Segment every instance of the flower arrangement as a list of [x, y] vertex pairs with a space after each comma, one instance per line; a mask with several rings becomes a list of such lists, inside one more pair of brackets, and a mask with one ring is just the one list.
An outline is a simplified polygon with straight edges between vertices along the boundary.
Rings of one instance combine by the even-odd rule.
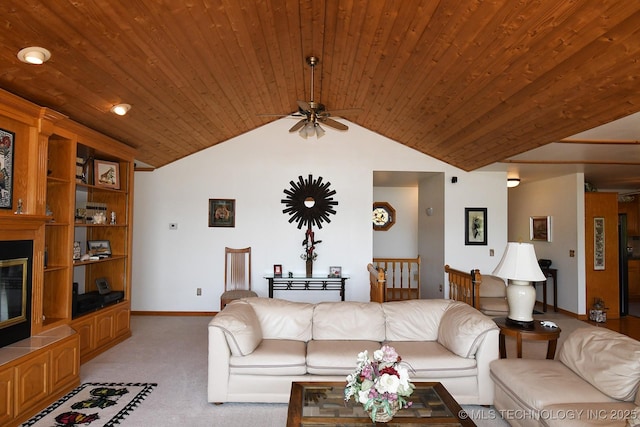
[[346, 378], [347, 382], [344, 393], [344, 401], [349, 401], [352, 397], [358, 402], [364, 405], [364, 409], [369, 412], [373, 421], [390, 421], [397, 410], [411, 406], [411, 402], [405, 399], [413, 393], [414, 385], [410, 382], [408, 369], [404, 366], [401, 358], [392, 346], [384, 345], [373, 353], [373, 359], [370, 358], [366, 350], [358, 354], [356, 370]]

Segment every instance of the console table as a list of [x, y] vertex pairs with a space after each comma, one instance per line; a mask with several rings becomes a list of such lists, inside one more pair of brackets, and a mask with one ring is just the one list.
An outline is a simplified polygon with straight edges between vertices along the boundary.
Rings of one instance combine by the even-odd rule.
[[273, 294], [274, 290], [308, 290], [331, 291], [339, 291], [342, 302], [345, 300], [345, 283], [349, 276], [331, 277], [316, 275], [312, 277], [301, 276], [285, 277], [275, 277], [271, 274], [263, 277], [268, 280], [269, 286], [269, 298], [273, 298]]
[[[550, 278], [553, 280], [553, 285], [554, 307], [554, 312], [558, 312], [557, 293], [557, 269], [551, 268], [541, 268], [542, 273], [544, 274], [547, 279]], [[541, 284], [543, 285], [543, 312], [547, 312], [547, 282], [545, 278], [545, 281], [535, 282], [534, 285]]]

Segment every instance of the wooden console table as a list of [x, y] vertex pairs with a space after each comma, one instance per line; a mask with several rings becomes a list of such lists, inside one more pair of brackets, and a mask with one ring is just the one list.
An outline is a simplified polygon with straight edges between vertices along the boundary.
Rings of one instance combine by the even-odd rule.
[[349, 276], [334, 277], [330, 277], [318, 275], [311, 277], [302, 276], [284, 277], [275, 277], [271, 274], [263, 277], [269, 281], [269, 298], [273, 298], [274, 290], [308, 290], [331, 291], [340, 291], [341, 300], [345, 302], [345, 283]]
[[[557, 293], [557, 269], [551, 268], [541, 268], [542, 273], [544, 274], [547, 279], [550, 278], [553, 280], [554, 312], [558, 312]], [[535, 282], [534, 285], [543, 284], [543, 312], [547, 312], [547, 281], [545, 278], [545, 281]]]

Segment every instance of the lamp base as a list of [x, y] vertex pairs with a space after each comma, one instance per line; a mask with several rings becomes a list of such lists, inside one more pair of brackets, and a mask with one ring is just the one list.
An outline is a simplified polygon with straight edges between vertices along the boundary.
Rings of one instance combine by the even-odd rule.
[[510, 319], [508, 316], [506, 319], [506, 325], [512, 327], [525, 330], [533, 330], [534, 328], [534, 321], [525, 321]]

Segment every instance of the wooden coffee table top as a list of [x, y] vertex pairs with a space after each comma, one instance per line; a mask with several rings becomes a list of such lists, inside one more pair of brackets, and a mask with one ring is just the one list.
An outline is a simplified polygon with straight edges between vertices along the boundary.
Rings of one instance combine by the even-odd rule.
[[[362, 405], [351, 400], [345, 403], [343, 395], [346, 382], [293, 382], [288, 409], [287, 427], [308, 426], [333, 426], [338, 425], [347, 427], [352, 426], [373, 425], [372, 421], [363, 409]], [[394, 417], [392, 421], [394, 426], [426, 425], [433, 424], [466, 427], [475, 425], [441, 383], [433, 382], [417, 382], [415, 390], [408, 400], [413, 402], [412, 407], [400, 410]]]

